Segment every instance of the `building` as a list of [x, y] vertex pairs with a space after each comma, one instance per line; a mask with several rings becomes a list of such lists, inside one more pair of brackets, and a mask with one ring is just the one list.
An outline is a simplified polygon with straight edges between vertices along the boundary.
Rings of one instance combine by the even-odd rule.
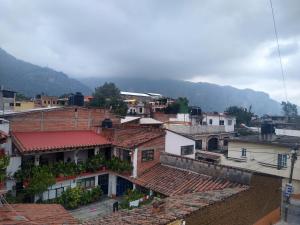
[[2, 85], [0, 91], [0, 111], [9, 111], [14, 109], [15, 100], [16, 96], [16, 92], [8, 90], [3, 89]]
[[212, 166], [211, 164], [198, 161], [179, 156], [166, 154], [162, 154], [160, 163], [148, 170], [135, 180], [136, 188], [144, 188], [150, 192], [159, 193], [162, 197], [149, 204], [138, 207], [131, 210], [121, 210], [105, 217], [84, 222], [85, 225], [128, 224], [156, 224], [181, 225], [185, 224], [192, 225], [226, 225], [230, 224], [241, 225], [258, 225], [257, 222], [263, 219], [266, 225], [277, 222], [279, 218], [280, 193], [276, 190], [280, 187], [280, 179], [275, 177], [266, 177], [233, 168], [221, 166]]
[[14, 108], [13, 110], [16, 111], [23, 111], [33, 109], [35, 108], [35, 105], [34, 101], [15, 101]]
[[123, 119], [121, 119], [121, 123], [123, 127], [126, 126], [138, 126], [149, 127], [158, 128], [162, 128], [163, 124], [163, 122], [156, 120], [152, 118], [137, 117], [127, 116]]
[[234, 132], [226, 132], [224, 126], [206, 125], [200, 125], [194, 126], [188, 125], [172, 124], [168, 124], [166, 132], [166, 144], [165, 151], [172, 154], [179, 155], [195, 159], [206, 160], [212, 162], [219, 162], [221, 155], [226, 154], [228, 149], [228, 142], [230, 138], [234, 136]]
[[[30, 161], [33, 166], [47, 166], [58, 168], [68, 165], [78, 168], [82, 165], [85, 169], [89, 162], [97, 160], [100, 153], [102, 164], [97, 165], [97, 168], [87, 169], [80, 171], [63, 172], [56, 174], [56, 182], [40, 195], [36, 195], [34, 201], [52, 199], [58, 197], [65, 190], [70, 187], [75, 187], [79, 185], [85, 188], [90, 188], [96, 186], [101, 186], [103, 193], [109, 196], [117, 196], [121, 195], [129, 188], [133, 188], [132, 178], [136, 177], [152, 166], [159, 162], [160, 152], [164, 150], [164, 131], [153, 127], [147, 128], [124, 128], [120, 127], [120, 119], [104, 109], [92, 109], [71, 107], [54, 109], [44, 108], [44, 110], [17, 113], [6, 115], [6, 117], [10, 122], [11, 146], [7, 148], [10, 155], [10, 164], [7, 170], [9, 177], [6, 184], [8, 190], [16, 190], [18, 193], [18, 187], [26, 187], [27, 180], [14, 180], [13, 175], [21, 169], [24, 171], [26, 166]], [[106, 129], [102, 122], [109, 120], [111, 125]]]
[[37, 95], [35, 101], [36, 108], [37, 107], [50, 107], [57, 106], [59, 105], [58, 101], [58, 97], [56, 96]]
[[139, 102], [148, 102], [152, 100], [152, 96], [148, 94], [142, 93], [133, 92], [129, 92], [121, 91], [120, 93], [124, 100], [135, 100]]
[[236, 123], [236, 118], [232, 116], [228, 115], [224, 113], [219, 113], [216, 112], [212, 113], [204, 113], [203, 116], [202, 123], [203, 125], [214, 126], [224, 126], [226, 132], [234, 132], [234, 130]]

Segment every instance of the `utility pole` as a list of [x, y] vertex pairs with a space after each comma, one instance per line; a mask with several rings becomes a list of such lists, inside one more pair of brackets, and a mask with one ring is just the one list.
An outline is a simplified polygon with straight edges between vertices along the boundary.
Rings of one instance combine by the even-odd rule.
[[290, 192], [293, 192], [292, 191], [292, 181], [293, 174], [295, 161], [297, 160], [297, 153], [298, 147], [295, 147], [291, 152], [291, 167], [289, 179], [287, 186], [286, 184], [286, 199], [285, 210], [284, 221], [287, 222], [288, 214], [288, 210], [290, 202], [290, 197], [291, 193], [288, 192], [287, 189], [290, 188], [291, 190]]

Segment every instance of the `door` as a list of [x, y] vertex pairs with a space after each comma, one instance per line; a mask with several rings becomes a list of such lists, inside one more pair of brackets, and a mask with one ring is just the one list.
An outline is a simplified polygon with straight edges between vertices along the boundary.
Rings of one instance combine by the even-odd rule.
[[103, 174], [105, 175], [99, 175], [98, 178], [98, 184], [102, 190], [104, 195], [107, 195], [108, 194], [108, 190], [109, 176], [108, 174]]
[[119, 177], [117, 177], [117, 188], [116, 193], [117, 191], [116, 195], [119, 196], [125, 195], [124, 194], [128, 189], [132, 189], [133, 187], [133, 186], [132, 182], [129, 181], [123, 178]]

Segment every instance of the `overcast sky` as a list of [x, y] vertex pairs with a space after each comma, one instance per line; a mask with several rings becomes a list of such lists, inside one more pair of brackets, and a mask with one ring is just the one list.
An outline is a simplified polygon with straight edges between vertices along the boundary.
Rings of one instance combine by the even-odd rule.
[[[173, 0], [76, 0], [0, 0], [0, 47], [19, 58], [32, 63], [62, 71], [73, 77], [108, 76], [122, 76], [183, 79], [196, 82], [200, 81], [211, 82], [223, 85], [230, 85], [240, 88], [250, 88], [268, 92], [275, 100], [285, 100], [281, 73], [274, 33], [271, 10], [269, 0], [197, 0], [193, 1]], [[273, 0], [274, 7], [283, 60], [288, 97], [290, 101], [300, 104], [300, 0]]]

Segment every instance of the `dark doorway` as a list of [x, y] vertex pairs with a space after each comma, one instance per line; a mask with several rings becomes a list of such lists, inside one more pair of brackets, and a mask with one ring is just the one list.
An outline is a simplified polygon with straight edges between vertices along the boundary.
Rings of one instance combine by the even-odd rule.
[[109, 176], [108, 174], [107, 174], [103, 174], [105, 175], [99, 175], [98, 178], [98, 184], [102, 190], [104, 195], [107, 195], [108, 193]]
[[116, 195], [119, 196], [125, 195], [124, 194], [128, 189], [132, 189], [133, 187], [133, 186], [132, 182], [129, 181], [123, 178], [119, 177], [117, 177], [117, 188], [116, 193], [117, 191]]
[[214, 137], [214, 138], [209, 139], [208, 144], [208, 151], [218, 151], [218, 138]]

